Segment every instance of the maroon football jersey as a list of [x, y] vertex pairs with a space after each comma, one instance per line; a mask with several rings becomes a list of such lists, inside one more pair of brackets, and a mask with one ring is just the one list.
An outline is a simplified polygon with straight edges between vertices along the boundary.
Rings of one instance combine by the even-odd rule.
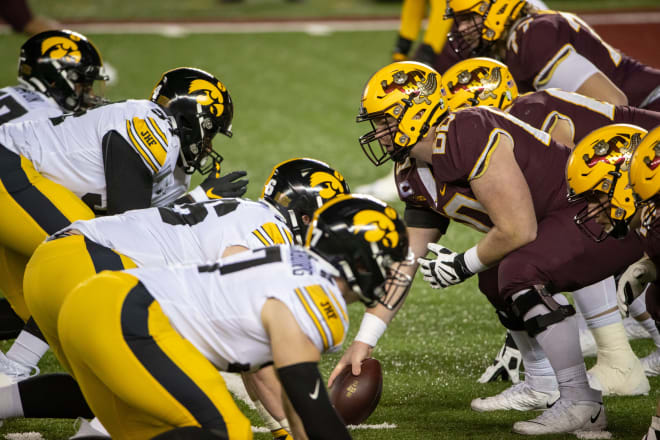
[[616, 106], [578, 94], [555, 89], [549, 89], [519, 96], [507, 110], [510, 114], [543, 131], [550, 131], [559, 118], [567, 121], [573, 126], [573, 139], [576, 145], [585, 135], [598, 128], [615, 123], [624, 123], [637, 125], [648, 130], [660, 125], [660, 113], [629, 106]]
[[460, 110], [451, 114], [437, 129], [437, 140], [431, 165], [409, 159], [396, 167], [396, 181], [400, 197], [407, 205], [427, 207], [449, 218], [466, 224], [482, 232], [488, 231], [492, 224], [484, 207], [478, 202], [469, 185], [470, 180], [477, 178], [487, 169], [491, 154], [498, 144], [499, 136], [511, 137], [514, 145], [514, 154], [530, 189], [537, 218], [541, 218], [549, 211], [566, 207], [568, 203], [566, 197], [567, 191], [564, 176], [566, 162], [570, 153], [569, 149], [551, 140], [548, 134], [536, 129], [512, 116], [493, 108], [477, 107]]
[[504, 60], [516, 80], [521, 91], [541, 90], [548, 81], [561, 61], [573, 51], [588, 60], [625, 93], [631, 106], [639, 107], [644, 100], [660, 83], [660, 70], [645, 65], [623, 54], [606, 43], [580, 18], [572, 14], [554, 11], [542, 11], [523, 20], [517, 24], [507, 42], [507, 51]]

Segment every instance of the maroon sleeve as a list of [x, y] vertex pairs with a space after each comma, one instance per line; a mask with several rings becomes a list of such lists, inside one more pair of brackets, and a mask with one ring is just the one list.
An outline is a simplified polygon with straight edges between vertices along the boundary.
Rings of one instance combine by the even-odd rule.
[[485, 164], [484, 158], [489, 148], [489, 135], [493, 126], [486, 123], [485, 118], [487, 111], [479, 107], [463, 109], [449, 115], [447, 119], [440, 124], [437, 131], [437, 141], [432, 160], [432, 167], [435, 178], [447, 183], [467, 184], [473, 175], [478, 175]]
[[21, 32], [29, 21], [32, 19], [32, 14], [26, 0], [2, 0], [0, 3], [0, 17], [10, 25], [14, 31]]
[[541, 129], [547, 115], [552, 110], [547, 108], [543, 99], [542, 96], [545, 92], [532, 92], [520, 96], [514, 100], [508, 112], [512, 115], [522, 120], [537, 129]]
[[571, 37], [568, 26], [562, 26], [563, 21], [555, 20], [550, 20], [546, 14], [539, 14], [520, 24], [516, 27], [514, 41], [507, 46], [505, 61], [522, 92], [534, 90], [533, 85], [534, 78], [553, 57], [570, 41]]
[[620, 111], [630, 114], [629, 120], [631, 124], [639, 126], [647, 130], [650, 130], [660, 125], [660, 112], [626, 106], [617, 106], [616, 110], [617, 114]]

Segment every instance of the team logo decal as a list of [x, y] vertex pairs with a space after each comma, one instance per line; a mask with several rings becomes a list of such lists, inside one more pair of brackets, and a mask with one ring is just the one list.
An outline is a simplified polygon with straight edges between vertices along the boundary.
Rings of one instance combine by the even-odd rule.
[[80, 39], [72, 34], [69, 38], [57, 36], [48, 38], [42, 42], [41, 49], [42, 55], [56, 59], [60, 59], [67, 62], [73, 62], [77, 63], [80, 62], [82, 56], [77, 44], [74, 40]]
[[431, 102], [428, 97], [436, 92], [438, 86], [436, 73], [430, 73], [426, 78], [422, 71], [414, 70], [409, 73], [402, 71], [398, 71], [393, 74], [391, 84], [384, 80], [380, 83], [386, 95], [397, 90], [410, 96], [415, 104], [425, 103], [431, 106]]
[[384, 246], [390, 248], [396, 247], [399, 241], [399, 234], [396, 230], [393, 220], [397, 217], [396, 211], [392, 207], [387, 207], [383, 213], [375, 210], [364, 210], [359, 212], [354, 216], [353, 221], [352, 232], [355, 234], [363, 233], [366, 240], [370, 242], [379, 242]]
[[339, 172], [335, 171], [333, 175], [323, 171], [313, 172], [310, 178], [310, 187], [324, 186], [323, 187], [318, 194], [325, 200], [331, 199], [338, 194], [344, 194], [344, 189], [343, 184], [344, 178]]
[[648, 156], [644, 157], [643, 161], [650, 170], [654, 171], [660, 164], [660, 141], [656, 141], [652, 148], [655, 154], [653, 158]]
[[626, 133], [618, 133], [607, 140], [600, 139], [592, 143], [593, 153], [593, 157], [586, 154], [583, 155], [583, 159], [588, 167], [591, 168], [595, 166], [599, 163], [603, 163], [614, 166], [620, 165], [622, 171], [628, 171], [629, 166], [629, 162], [632, 152], [641, 141], [641, 136], [638, 132], [631, 135]]
[[224, 107], [224, 102], [222, 94], [226, 89], [224, 85], [218, 81], [215, 85], [209, 81], [201, 79], [195, 79], [190, 84], [188, 92], [190, 93], [197, 92], [203, 92], [195, 97], [198, 103], [204, 106], [209, 106], [213, 115], [217, 117], [223, 113]]
[[[487, 68], [483, 67], [479, 67], [471, 71], [465, 70], [459, 72], [455, 85], [451, 80], [447, 85], [451, 93], [454, 94], [461, 90], [477, 92], [476, 98], [482, 101], [489, 98], [494, 99], [498, 97], [492, 92], [499, 87], [502, 81], [501, 71], [500, 67], [495, 67], [489, 72]], [[506, 84], [511, 87], [510, 83]]]

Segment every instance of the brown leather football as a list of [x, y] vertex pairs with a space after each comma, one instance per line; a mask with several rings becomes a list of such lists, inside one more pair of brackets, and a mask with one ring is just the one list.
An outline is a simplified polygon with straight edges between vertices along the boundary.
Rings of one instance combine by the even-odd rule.
[[360, 376], [353, 376], [350, 365], [346, 366], [336, 378], [330, 390], [330, 399], [337, 412], [347, 425], [357, 425], [365, 421], [373, 412], [377, 406], [381, 396], [383, 380], [381, 366], [378, 360], [371, 358], [363, 360]]

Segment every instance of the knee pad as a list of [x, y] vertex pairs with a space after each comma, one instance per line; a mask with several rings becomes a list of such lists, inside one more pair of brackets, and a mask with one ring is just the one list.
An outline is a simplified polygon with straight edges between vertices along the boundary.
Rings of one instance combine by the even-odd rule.
[[184, 427], [173, 429], [160, 434], [152, 438], [151, 440], [229, 440], [226, 434], [213, 430], [204, 429], [199, 427]]
[[509, 330], [522, 331], [526, 330], [525, 326], [524, 321], [514, 314], [510, 309], [506, 310], [496, 310], [496, 313], [502, 325]]
[[[545, 330], [550, 326], [559, 322], [575, 314], [575, 310], [572, 305], [561, 305], [554, 300], [551, 293], [543, 285], [537, 285], [517, 297], [511, 304], [511, 310], [516, 317], [524, 322], [525, 329], [532, 338]], [[538, 305], [543, 305], [548, 309], [548, 313], [542, 313], [536, 316], [526, 319], [524, 317], [531, 309]]]

